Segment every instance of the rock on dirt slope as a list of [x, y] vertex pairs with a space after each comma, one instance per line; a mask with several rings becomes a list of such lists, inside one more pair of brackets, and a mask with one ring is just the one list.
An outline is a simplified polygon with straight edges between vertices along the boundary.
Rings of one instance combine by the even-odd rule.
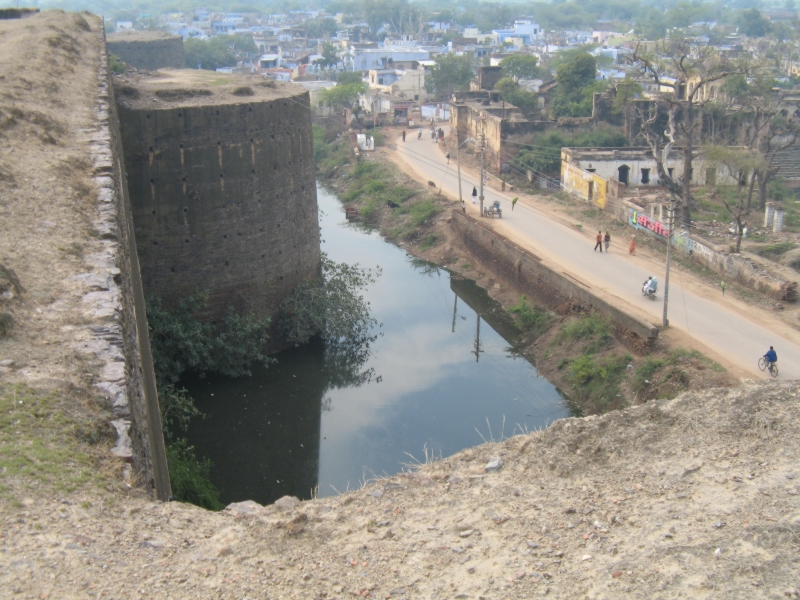
[[[32, 497], [3, 512], [0, 596], [28, 598], [272, 598], [276, 599], [387, 598], [453, 598], [520, 599], [547, 595], [554, 598], [795, 598], [800, 584], [800, 503], [798, 499], [798, 389], [795, 383], [750, 383], [732, 389], [690, 393], [671, 401], [655, 402], [603, 416], [558, 421], [547, 430], [480, 446], [344, 495], [305, 502], [286, 497], [267, 507], [244, 501], [216, 514], [178, 503], [160, 504], [116, 494], [104, 496]], [[501, 459], [500, 470], [486, 470], [488, 462]]]

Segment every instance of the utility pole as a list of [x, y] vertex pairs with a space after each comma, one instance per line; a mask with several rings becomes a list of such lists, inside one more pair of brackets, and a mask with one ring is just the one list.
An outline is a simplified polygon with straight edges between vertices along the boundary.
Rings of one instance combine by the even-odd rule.
[[476, 336], [474, 344], [475, 349], [473, 353], [475, 354], [476, 358], [476, 363], [479, 362], [479, 356], [483, 351], [480, 344], [480, 315], [476, 313], [477, 320], [476, 329]]
[[458, 295], [454, 293], [455, 298], [454, 299], [454, 303], [453, 316], [451, 332], [454, 333], [455, 329], [457, 310], [457, 303]]
[[671, 200], [669, 213], [670, 217], [669, 222], [669, 232], [666, 262], [666, 270], [664, 292], [664, 302], [662, 323], [662, 327], [665, 328], [669, 327], [668, 314], [669, 280], [671, 261], [671, 253], [673, 233], [675, 204], [675, 196], [673, 191]]
[[483, 216], [484, 212], [484, 159], [485, 139], [483, 122], [482, 120], [481, 125], [480, 159], [480, 189], [479, 193], [480, 207], [480, 216]]
[[463, 204], [462, 189], [461, 175], [460, 162], [460, 143], [458, 134], [458, 130], [456, 127], [455, 135], [456, 139], [457, 159], [458, 184], [459, 190], [459, 202]]

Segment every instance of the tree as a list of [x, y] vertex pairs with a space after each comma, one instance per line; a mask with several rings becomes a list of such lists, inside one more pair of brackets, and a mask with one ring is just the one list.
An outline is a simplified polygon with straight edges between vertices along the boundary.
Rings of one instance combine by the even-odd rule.
[[315, 337], [321, 338], [325, 344], [325, 369], [329, 381], [328, 388], [346, 385], [359, 385], [371, 379], [374, 373], [373, 369], [363, 369], [369, 357], [371, 345], [377, 337], [373, 332], [378, 322], [371, 316], [369, 303], [363, 296], [364, 291], [381, 273], [380, 267], [374, 270], [344, 263], [335, 263], [322, 252], [321, 261], [321, 278], [301, 283], [281, 305], [282, 316], [278, 325], [290, 341], [298, 345], [305, 344]]
[[759, 72], [748, 81], [734, 83], [737, 93], [736, 100], [741, 110], [750, 121], [751, 127], [745, 129], [744, 143], [753, 151], [759, 153], [762, 160], [754, 175], [758, 181], [760, 199], [759, 208], [763, 209], [766, 202], [768, 187], [772, 178], [779, 173], [780, 167], [774, 164], [778, 153], [796, 143], [800, 130], [798, 125], [784, 106], [784, 92], [776, 89], [775, 81], [767, 74]]
[[747, 224], [747, 219], [751, 212], [752, 199], [757, 173], [764, 169], [763, 156], [749, 148], [726, 146], [706, 146], [701, 149], [701, 154], [709, 165], [724, 166], [731, 175], [737, 180], [735, 199], [722, 198], [722, 202], [736, 223], [737, 232], [735, 252], [739, 253], [744, 230]]
[[323, 102], [327, 103], [330, 107], [338, 107], [350, 109], [353, 113], [357, 120], [360, 108], [357, 103], [359, 96], [366, 90], [366, 85], [362, 82], [353, 83], [338, 84], [334, 87], [323, 90], [320, 95]]
[[441, 98], [449, 98], [455, 90], [464, 90], [469, 88], [469, 84], [473, 76], [472, 62], [470, 55], [440, 54], [435, 59], [435, 64], [426, 82], [426, 89], [434, 92]]
[[360, 71], [355, 72], [351, 71], [345, 71], [337, 74], [336, 80], [339, 85], [346, 85], [355, 83], [362, 84], [362, 75]]
[[538, 58], [532, 55], [516, 54], [505, 58], [499, 63], [502, 68], [504, 77], [510, 77], [515, 80], [524, 79], [533, 79], [539, 76], [540, 71], [538, 65]]
[[596, 61], [594, 56], [585, 52], [576, 53], [569, 61], [559, 65], [556, 69], [557, 94], [552, 103], [550, 110], [553, 117], [580, 117], [591, 116], [592, 108], [592, 98], [594, 93], [602, 90], [607, 85], [596, 81]]
[[313, 61], [313, 64], [318, 65], [324, 68], [329, 68], [335, 66], [341, 61], [337, 54], [336, 47], [332, 44], [328, 42], [323, 42], [322, 48], [321, 57]]
[[616, 92], [612, 106], [612, 110], [617, 113], [627, 114], [632, 109], [631, 101], [641, 96], [643, 89], [641, 84], [627, 75], [624, 80], [616, 84], [615, 88]]
[[520, 87], [519, 84], [510, 77], [504, 77], [495, 84], [494, 89], [500, 92], [503, 100], [518, 108], [529, 117], [539, 113], [538, 100], [536, 94], [527, 91]]
[[306, 31], [307, 37], [313, 39], [324, 38], [328, 38], [336, 32], [338, 26], [335, 20], [328, 18], [310, 20], [306, 24]]
[[770, 21], [763, 17], [761, 13], [757, 8], [754, 7], [743, 12], [740, 17], [739, 22], [739, 31], [750, 37], [764, 37], [771, 31], [771, 25]]
[[[638, 44], [629, 60], [637, 70], [637, 80], [652, 82], [659, 91], [650, 104], [646, 114], [641, 114], [641, 132], [653, 154], [660, 180], [676, 197], [684, 226], [689, 229], [691, 225], [691, 211], [697, 203], [691, 193], [690, 184], [695, 147], [699, 140], [702, 124], [702, 107], [706, 101], [701, 93], [707, 85], [734, 75], [750, 73], [754, 67], [753, 63], [745, 61], [731, 61], [715, 47], [685, 38], [677, 37], [665, 40], [651, 49]], [[681, 180], [669, 175], [665, 166], [672, 149], [679, 146], [683, 154], [683, 176]], [[665, 112], [667, 117], [666, 130], [661, 128], [661, 117]]]
[[184, 43], [186, 62], [187, 68], [198, 68], [209, 70], [215, 70], [220, 67], [225, 67], [236, 66], [237, 62], [236, 57], [231, 48], [233, 40], [226, 39], [233, 36], [217, 36], [207, 40], [202, 40], [195, 38], [188, 38]]

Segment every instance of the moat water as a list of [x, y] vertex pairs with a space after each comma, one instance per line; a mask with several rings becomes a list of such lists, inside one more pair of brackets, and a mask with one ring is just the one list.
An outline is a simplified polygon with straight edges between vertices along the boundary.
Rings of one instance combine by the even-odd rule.
[[[325, 496], [360, 487], [365, 480], [398, 472], [427, 458], [447, 456], [471, 446], [544, 427], [570, 413], [568, 404], [553, 385], [538, 375], [536, 369], [513, 349], [518, 332], [487, 293], [472, 282], [413, 258], [377, 234], [347, 223], [339, 200], [321, 187], [318, 192], [323, 249], [332, 260], [382, 268], [382, 274], [366, 293], [381, 334], [355, 365], [331, 364], [321, 343], [283, 351], [269, 368], [254, 369], [253, 376], [233, 380], [215, 375], [183, 382], [207, 418], [193, 420], [187, 436], [199, 456], [213, 460], [212, 476], [224, 503], [248, 499], [267, 504], [286, 494], [308, 499], [314, 493]], [[361, 383], [357, 376], [371, 369], [371, 379]]]

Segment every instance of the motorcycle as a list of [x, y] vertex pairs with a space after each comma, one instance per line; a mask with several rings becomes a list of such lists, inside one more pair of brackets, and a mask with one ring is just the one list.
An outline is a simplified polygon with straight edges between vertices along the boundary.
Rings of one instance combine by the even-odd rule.
[[642, 295], [652, 300], [656, 300], [657, 287], [657, 283], [655, 279], [646, 281], [643, 285], [642, 290]]

